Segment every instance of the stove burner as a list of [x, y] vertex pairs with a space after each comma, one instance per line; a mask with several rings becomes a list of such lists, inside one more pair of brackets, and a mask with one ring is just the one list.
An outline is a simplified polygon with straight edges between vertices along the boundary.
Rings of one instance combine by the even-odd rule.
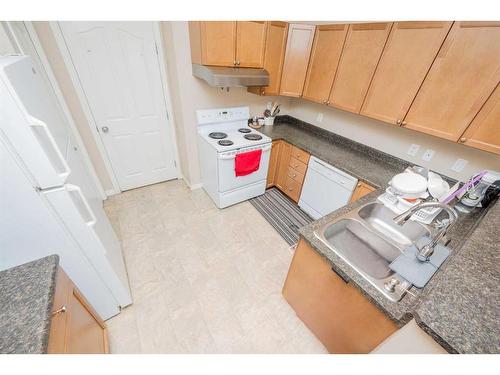
[[244, 138], [248, 140], [252, 140], [256, 141], [257, 140], [261, 140], [262, 138], [262, 136], [258, 134], [252, 133], [253, 134], [248, 134], [244, 135]]
[[250, 129], [246, 128], [241, 128], [237, 130], [241, 133], [250, 133], [251, 131]]
[[233, 141], [224, 139], [223, 140], [219, 140], [218, 143], [219, 145], [224, 146], [229, 146], [233, 145]]
[[215, 139], [222, 139], [227, 137], [227, 134], [222, 132], [213, 132], [209, 134], [209, 137]]

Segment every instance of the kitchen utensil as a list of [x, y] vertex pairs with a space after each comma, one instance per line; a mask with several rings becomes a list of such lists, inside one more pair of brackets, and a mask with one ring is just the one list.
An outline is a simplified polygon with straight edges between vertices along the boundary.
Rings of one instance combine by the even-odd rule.
[[271, 111], [268, 109], [266, 109], [263, 114], [265, 118], [266, 117], [270, 117], [271, 115]]
[[453, 199], [466, 191], [471, 187], [475, 185], [483, 176], [487, 174], [487, 170], [485, 170], [475, 175], [469, 179], [469, 181], [464, 184], [460, 189], [458, 189], [446, 197], [444, 198], [443, 203], [447, 204], [453, 200]]
[[266, 126], [270, 126], [274, 124], [274, 117], [265, 117], [264, 119], [264, 123]]
[[450, 187], [448, 183], [441, 178], [441, 176], [433, 172], [429, 171], [428, 176], [428, 190], [432, 197], [439, 199], [445, 195], [448, 191]]
[[395, 190], [396, 194], [403, 198], [413, 200], [419, 198], [427, 198], [427, 187], [428, 183], [426, 178], [419, 174], [414, 173], [410, 172], [404, 172], [394, 176], [390, 182], [390, 186]]

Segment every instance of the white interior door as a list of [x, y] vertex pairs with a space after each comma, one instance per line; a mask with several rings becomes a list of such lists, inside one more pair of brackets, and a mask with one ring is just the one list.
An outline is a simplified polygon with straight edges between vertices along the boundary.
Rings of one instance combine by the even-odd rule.
[[178, 177], [174, 155], [173, 142], [170, 134], [163, 93], [159, 63], [152, 22], [59, 22], [61, 30], [108, 156], [117, 181], [121, 190], [126, 190]]

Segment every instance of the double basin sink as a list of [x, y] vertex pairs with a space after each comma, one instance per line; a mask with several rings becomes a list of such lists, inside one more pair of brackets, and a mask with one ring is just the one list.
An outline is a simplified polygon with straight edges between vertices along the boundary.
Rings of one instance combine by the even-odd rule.
[[314, 233], [324, 244], [353, 268], [357, 272], [390, 300], [396, 302], [401, 299], [412, 285], [389, 268], [390, 263], [396, 259], [404, 250], [419, 238], [430, 233], [429, 228], [417, 222], [409, 220], [404, 225], [400, 226], [393, 221], [395, 214], [381, 203], [373, 202], [352, 211], [332, 222], [326, 224], [318, 229]]

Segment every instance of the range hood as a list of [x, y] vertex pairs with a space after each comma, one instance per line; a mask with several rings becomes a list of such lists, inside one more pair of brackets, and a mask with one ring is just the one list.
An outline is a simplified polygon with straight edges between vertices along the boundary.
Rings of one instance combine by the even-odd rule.
[[269, 83], [269, 74], [265, 69], [229, 67], [224, 67], [206, 66], [198, 64], [192, 64], [192, 71], [194, 76], [202, 79], [207, 82], [210, 86], [219, 87], [238, 87], [261, 86], [267, 86]]

